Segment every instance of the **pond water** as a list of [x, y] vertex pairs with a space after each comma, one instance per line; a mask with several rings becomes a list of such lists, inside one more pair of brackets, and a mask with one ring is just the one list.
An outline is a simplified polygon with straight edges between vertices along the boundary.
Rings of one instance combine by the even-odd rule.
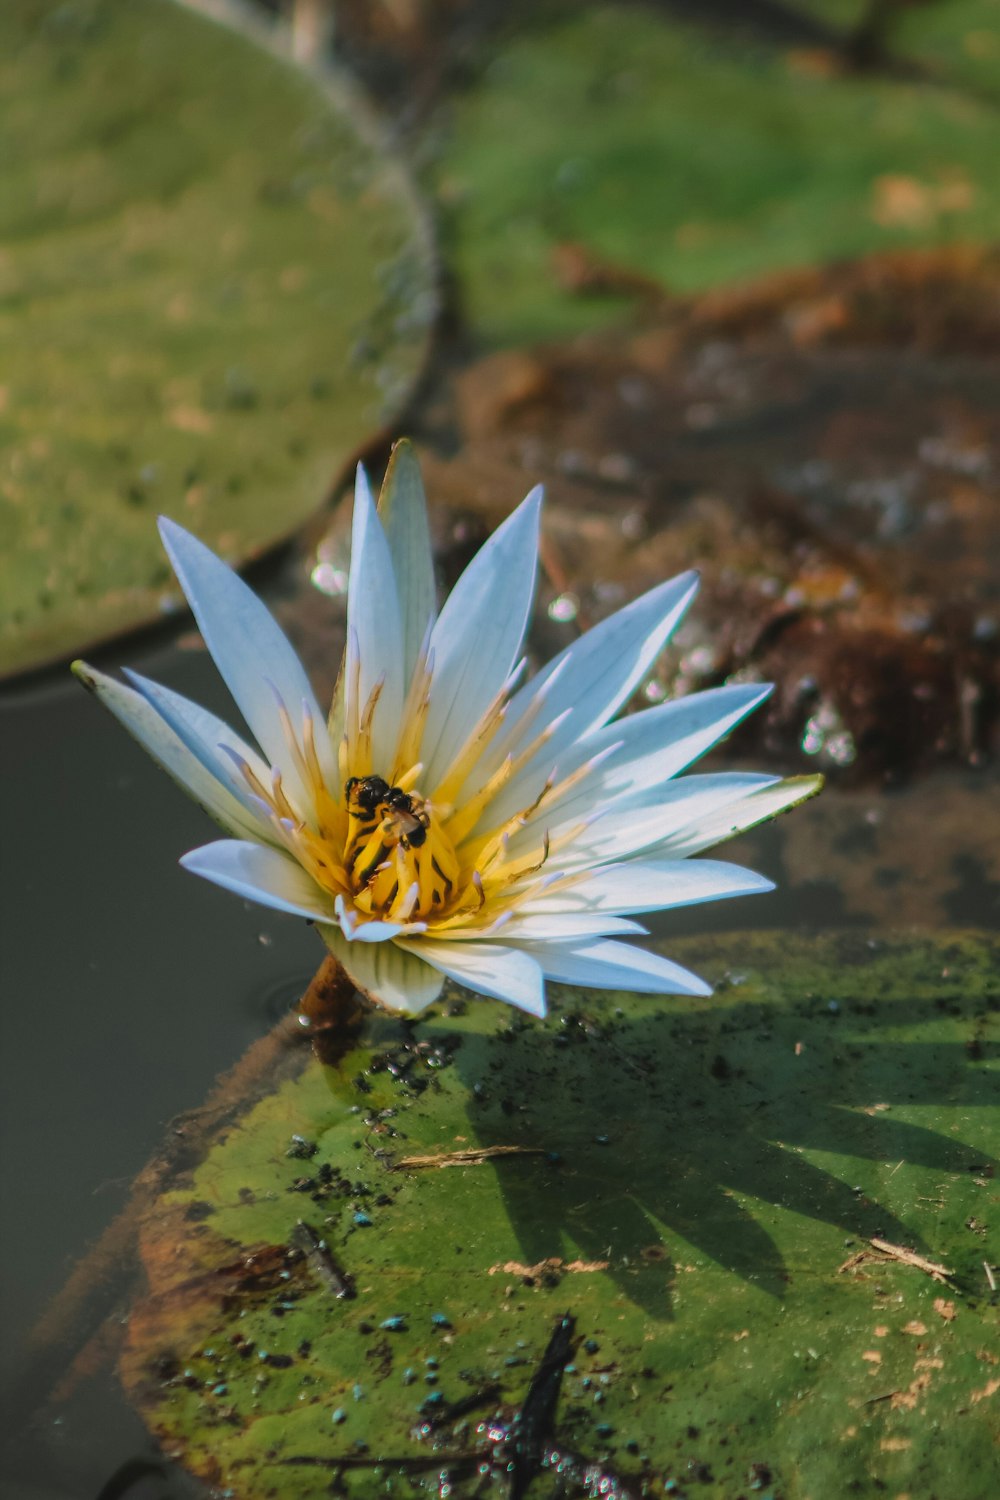
[[[175, 863], [179, 854], [212, 835], [203, 816], [65, 673], [57, 672], [7, 689], [3, 699], [0, 747], [4, 793], [3, 888], [6, 909], [20, 914], [5, 943], [2, 1042], [7, 1083], [2, 1099], [2, 1210], [6, 1233], [0, 1366], [13, 1421], [7, 1427], [1, 1479], [11, 1497], [169, 1500], [196, 1492], [186, 1476], [163, 1468], [155, 1447], [118, 1392], [113, 1372], [115, 1324], [128, 1282], [128, 1267], [111, 1259], [73, 1314], [53, 1302], [79, 1258], [96, 1242], [126, 1201], [132, 1179], [169, 1134], [174, 1116], [199, 1106], [213, 1083], [300, 995], [323, 953], [313, 933], [298, 922], [245, 905], [189, 877]], [[919, 927], [996, 926], [998, 885], [990, 860], [997, 782], [992, 774], [952, 772], [887, 795], [874, 789], [829, 790], [822, 803], [742, 840], [734, 857], [774, 876], [780, 889], [766, 897], [661, 917], [653, 923], [656, 936], [739, 928]], [[225, 714], [225, 693], [205, 652], [180, 646], [164, 632], [108, 651], [101, 664], [126, 663]], [[93, 1335], [67, 1397], [50, 1404], [46, 1398]]]
[[[0, 738], [5, 793], [4, 884], [6, 909], [19, 912], [18, 927], [5, 941], [2, 1041], [6, 1080], [2, 1103], [2, 1209], [5, 1226], [2, 1368], [5, 1388], [18, 1398], [43, 1394], [61, 1360], [36, 1362], [24, 1350], [29, 1334], [82, 1252], [100, 1236], [127, 1198], [131, 1180], [158, 1144], [172, 1117], [201, 1103], [211, 1083], [299, 995], [318, 961], [317, 940], [301, 923], [272, 921], [268, 913], [235, 901], [209, 899], [176, 865], [179, 853], [212, 835], [206, 820], [65, 672], [6, 692]], [[4, 1477], [16, 1488], [30, 1481], [39, 1495], [94, 1496], [122, 1461], [150, 1447], [114, 1399], [95, 1421], [92, 1392], [78, 1421], [31, 1423], [27, 1411]], [[205, 653], [182, 652], [162, 641], [114, 656], [223, 712], [224, 692]], [[113, 1305], [114, 1285], [96, 1290], [97, 1303]]]

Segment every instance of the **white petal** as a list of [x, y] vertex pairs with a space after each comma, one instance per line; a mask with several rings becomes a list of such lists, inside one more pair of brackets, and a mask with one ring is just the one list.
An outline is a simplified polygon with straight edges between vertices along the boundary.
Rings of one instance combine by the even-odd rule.
[[282, 911], [322, 923], [336, 922], [332, 898], [322, 891], [294, 859], [278, 850], [235, 840], [223, 840], [198, 848], [183, 856], [180, 862], [183, 867], [245, 898]]
[[[377, 705], [372, 722], [372, 772], [387, 775], [399, 732], [404, 696], [402, 629], [395, 574], [386, 536], [374, 505], [364, 472], [359, 465], [355, 494], [348, 601], [348, 634], [355, 639], [360, 662], [357, 714], [360, 719], [371, 694], [381, 681]], [[352, 710], [350, 699], [356, 687], [349, 672], [345, 685], [348, 698], [346, 721], [351, 722]]]
[[525, 951], [538, 959], [548, 979], [571, 984], [637, 993], [654, 993], [708, 996], [713, 990], [698, 977], [675, 963], [647, 950], [623, 943], [600, 940], [573, 944], [525, 944]]
[[430, 705], [421, 755], [425, 768], [422, 785], [428, 795], [448, 771], [451, 760], [505, 684], [519, 656], [535, 589], [541, 490], [537, 487], [491, 536], [465, 570], [444, 605], [431, 637], [434, 666]]
[[552, 855], [546, 867], [547, 873], [572, 870], [648, 853], [653, 846], [662, 857], [672, 857], [672, 838], [754, 793], [775, 785], [777, 779], [766, 775], [733, 772], [689, 776], [622, 797], [608, 796], [602, 800], [601, 789], [597, 789], [595, 812], [590, 799], [569, 798], [567, 818], [560, 802], [547, 820], [543, 810], [509, 841], [512, 856], [538, 845], [541, 828], [547, 831], [554, 842], [586, 822], [575, 838]]
[[694, 598], [699, 585], [698, 573], [689, 571], [659, 585], [604, 619], [557, 655], [511, 704], [510, 722], [520, 714], [522, 696], [525, 708], [533, 696], [558, 672], [558, 681], [546, 707], [553, 717], [569, 707], [572, 711], [567, 730], [568, 737], [575, 740], [602, 726], [623, 706], [645, 677]]
[[358, 919], [347, 906], [343, 896], [337, 895], [334, 899], [334, 909], [344, 936], [349, 942], [361, 942], [369, 944], [375, 944], [387, 942], [399, 936], [426, 931], [426, 924], [421, 922], [411, 923], [402, 923], [378, 920], [368, 920]]
[[421, 1013], [438, 998], [443, 986], [443, 976], [412, 953], [406, 952], [396, 943], [370, 945], [348, 942], [337, 927], [323, 927], [322, 935], [334, 957], [342, 964], [354, 984], [372, 1000], [390, 1010], [413, 1015]]
[[769, 879], [737, 865], [713, 860], [660, 860], [644, 859], [599, 868], [576, 880], [566, 889], [557, 888], [523, 904], [520, 910], [527, 915], [538, 913], [586, 913], [611, 915], [647, 912], [702, 903], [707, 901], [770, 891], [775, 887]]
[[[598, 624], [561, 652], [511, 700], [506, 717], [506, 729], [514, 731], [539, 697], [545, 699], [542, 714], [527, 719], [526, 737], [532, 738], [542, 726], [562, 717], [556, 734], [506, 789], [496, 821], [502, 821], [533, 799], [553, 764], [560, 762], [567, 749], [601, 727], [624, 705], [648, 672], [695, 596], [699, 581], [696, 572], [688, 572], [657, 586]], [[498, 758], [486, 758], [476, 778], [479, 786], [496, 767]], [[503, 748], [511, 744], [505, 736]], [[511, 747], [516, 755], [516, 740]]]
[[613, 751], [601, 765], [601, 780], [605, 791], [622, 793], [673, 778], [717, 744], [772, 694], [771, 684], [733, 684], [683, 697], [642, 711], [606, 727], [585, 748], [592, 754], [620, 740], [621, 748]]
[[256, 838], [267, 837], [256, 816], [247, 810], [227, 786], [230, 768], [225, 766], [223, 776], [205, 766], [203, 757], [196, 755], [146, 698], [133, 688], [120, 683], [82, 662], [73, 663], [74, 672], [170, 776], [217, 822], [227, 831], [242, 837]]
[[707, 816], [698, 818], [671, 836], [668, 842], [670, 856], [685, 856], [696, 853], [777, 816], [819, 792], [823, 784], [822, 776], [807, 776], [787, 779], [769, 787], [755, 791]]
[[545, 1015], [544, 982], [539, 964], [526, 952], [514, 950], [493, 942], [459, 943], [419, 938], [400, 940], [397, 945], [429, 963], [446, 975], [474, 991], [509, 1003], [538, 1016]]
[[[501, 941], [563, 941], [573, 938], [612, 936], [647, 935], [647, 930], [637, 923], [620, 917], [576, 912], [568, 913], [559, 911], [535, 910], [529, 913], [523, 907], [497, 930]], [[459, 938], [460, 934], [456, 933], [453, 938]]]
[[297, 732], [304, 711], [313, 718], [316, 747], [324, 773], [336, 784], [336, 769], [323, 717], [298, 657], [275, 620], [249, 587], [203, 543], [168, 518], [160, 517], [160, 534], [175, 572], [211, 654], [245, 720], [271, 764], [280, 767], [286, 787], [301, 807], [307, 805], [306, 791], [291, 760], [279, 713], [278, 693]]
[[270, 786], [271, 771], [257, 753], [216, 716], [184, 697], [128, 668], [124, 672], [138, 692], [199, 761], [207, 772], [217, 779], [243, 808], [244, 819], [253, 830], [252, 837], [268, 842], [273, 842], [273, 832], [248, 784], [235, 763], [236, 759], [244, 760], [264, 787]]
[[[559, 776], [565, 776], [590, 759], [603, 755], [592, 776], [586, 777], [565, 800], [552, 809], [560, 824], [574, 821], [629, 791], [647, 791], [678, 775], [731, 732], [742, 719], [762, 703], [772, 691], [772, 686], [735, 684], [684, 697], [638, 712], [601, 728], [564, 752], [559, 762]], [[509, 783], [484, 815], [482, 826], [496, 826], [533, 802], [551, 769], [551, 758], [547, 751]], [[548, 825], [555, 827], [555, 819], [548, 814]]]
[[405, 438], [394, 446], [379, 499], [378, 511], [387, 539], [395, 576], [401, 617], [403, 680], [409, 682], [428, 628], [436, 615], [436, 589], [425, 494], [418, 462], [411, 445]]

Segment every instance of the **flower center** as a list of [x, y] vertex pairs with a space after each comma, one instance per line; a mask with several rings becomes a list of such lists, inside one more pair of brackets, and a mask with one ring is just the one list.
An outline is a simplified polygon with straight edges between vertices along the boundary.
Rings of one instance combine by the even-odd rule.
[[446, 911], [453, 901], [460, 871], [453, 844], [434, 815], [432, 807], [416, 791], [389, 784], [383, 777], [373, 774], [361, 778], [351, 777], [345, 785], [348, 826], [342, 863], [358, 912], [398, 920], [417, 920]]

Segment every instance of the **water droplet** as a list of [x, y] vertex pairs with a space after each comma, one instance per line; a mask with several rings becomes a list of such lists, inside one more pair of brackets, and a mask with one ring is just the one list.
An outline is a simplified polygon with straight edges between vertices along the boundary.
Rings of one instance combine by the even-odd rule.
[[310, 581], [317, 590], [330, 597], [344, 597], [348, 590], [348, 575], [346, 571], [328, 562], [319, 562], [313, 568], [310, 575]]
[[547, 611], [549, 618], [558, 623], [569, 623], [576, 619], [579, 611], [579, 601], [575, 594], [567, 592], [556, 597], [550, 604]]

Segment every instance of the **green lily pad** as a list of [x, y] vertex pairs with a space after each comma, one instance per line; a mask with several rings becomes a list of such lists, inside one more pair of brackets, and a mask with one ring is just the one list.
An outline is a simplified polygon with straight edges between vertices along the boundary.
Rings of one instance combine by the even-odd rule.
[[782, 935], [675, 942], [670, 951], [717, 982], [711, 1000], [663, 999], [556, 988], [551, 1018], [536, 1024], [493, 1004], [455, 999], [418, 1026], [370, 1013], [336, 1065], [298, 1057], [147, 1214], [140, 1236], [149, 1290], [132, 1309], [121, 1370], [126, 1389], [169, 1454], [236, 1497], [521, 1494], [560, 1496], [559, 1463], [571, 1494], [734, 1496], [759, 1491], [791, 1500], [856, 1492], [971, 1497], [989, 1492], [1000, 1378], [984, 1231], [996, 1214], [1000, 1115], [988, 1028], [998, 1008], [997, 941], [973, 935], [877, 942], [849, 934], [814, 941]]
[[826, 23], [843, 37], [856, 33], [859, 27], [881, 26], [886, 53], [896, 63], [924, 70], [929, 78], [978, 91], [985, 98], [1000, 99], [1000, 5], [997, 0], [924, 0], [916, 5], [906, 0], [887, 5], [876, 0], [791, 0], [791, 8]]
[[401, 404], [421, 366], [435, 303], [433, 263], [424, 220], [404, 172], [373, 143], [355, 97], [307, 75], [246, 37], [165, 0], [8, 0], [0, 9], [0, 346], [0, 675], [27, 669], [154, 618], [175, 599], [153, 521], [160, 510], [183, 520], [232, 560], [243, 561], [288, 534], [319, 506], [338, 467]]
[[[644, 275], [676, 293], [878, 250], [998, 237], [1000, 213], [995, 167], [995, 107], [986, 99], [883, 76], [826, 73], [806, 56], [770, 49], [742, 32], [684, 24], [667, 7], [597, 5], [523, 31], [497, 47], [482, 75], [454, 105], [452, 129], [435, 178], [447, 219], [466, 315], [486, 343], [499, 344], [571, 334], [622, 312], [622, 292], [634, 298]], [[945, 27], [952, 6], [920, 7]], [[1000, 76], [1000, 58], [982, 62]]]

